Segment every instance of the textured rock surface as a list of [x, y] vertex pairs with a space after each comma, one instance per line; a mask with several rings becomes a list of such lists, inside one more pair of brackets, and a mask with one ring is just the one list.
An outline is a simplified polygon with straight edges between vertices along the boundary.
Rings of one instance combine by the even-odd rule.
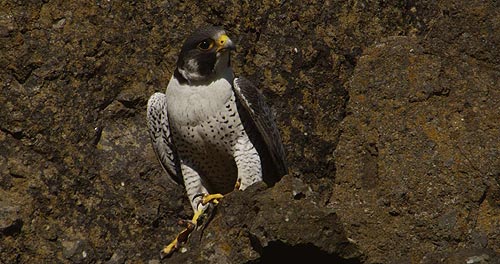
[[[500, 250], [500, 123], [500, 53], [500, 7], [497, 1], [411, 1], [403, 5], [400, 1], [310, 1], [216, 2], [146, 1], [127, 3], [122, 1], [0, 1], [0, 215], [0, 263], [150, 263], [188, 261], [268, 263], [285, 254], [323, 257], [348, 263], [452, 263], [463, 260], [494, 264]], [[271, 190], [258, 186], [228, 195], [203, 233], [195, 233], [183, 252], [160, 262], [158, 252], [180, 229], [176, 221], [191, 217], [191, 210], [182, 188], [168, 181], [155, 158], [146, 132], [145, 105], [150, 94], [164, 89], [171, 74], [179, 47], [190, 30], [206, 23], [224, 25], [239, 47], [232, 61], [237, 71], [261, 86], [274, 110], [283, 136], [291, 173]]]
[[475, 248], [468, 249], [463, 249], [450, 253], [435, 253], [429, 254], [423, 258], [421, 263], [426, 264], [439, 263], [452, 264], [459, 263], [482, 264], [486, 264], [490, 263], [492, 264], [496, 264], [500, 263], [500, 254], [491, 250], [482, 248], [481, 249]]
[[181, 249], [182, 254], [174, 254], [170, 260], [174, 263], [233, 263], [237, 260], [242, 263], [306, 262], [314, 259], [318, 260], [323, 258], [324, 263], [360, 263], [362, 256], [357, 247], [346, 238], [341, 224], [332, 208], [325, 208], [315, 202], [315, 195], [310, 188], [298, 179], [287, 176], [273, 188], [267, 189], [264, 183], [254, 185], [243, 192], [234, 192], [226, 196], [221, 204], [217, 207], [212, 220], [208, 222], [206, 228], [192, 234], [191, 238], [185, 248]]
[[[427, 51], [414, 38], [402, 37], [390, 37], [365, 50], [348, 85], [350, 99], [347, 109], [348, 113], [342, 124], [343, 132], [335, 152], [337, 169], [332, 205], [344, 221], [352, 239], [358, 241], [364, 252], [371, 252], [374, 261], [385, 262], [389, 254], [392, 258], [415, 262], [427, 252], [446, 251], [453, 248], [490, 246], [498, 250], [498, 210], [499, 134], [498, 125], [500, 94], [497, 85], [498, 73], [472, 57], [456, 59]], [[400, 249], [396, 252], [390, 250], [396, 247]], [[478, 78], [474, 72], [483, 76]]]

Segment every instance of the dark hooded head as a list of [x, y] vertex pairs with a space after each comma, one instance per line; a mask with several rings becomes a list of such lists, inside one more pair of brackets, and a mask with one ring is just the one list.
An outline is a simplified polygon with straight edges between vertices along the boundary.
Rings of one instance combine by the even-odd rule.
[[182, 83], [195, 83], [209, 81], [217, 77], [219, 73], [229, 66], [229, 56], [230, 51], [235, 49], [233, 42], [228, 37], [223, 29], [219, 27], [208, 26], [199, 29], [189, 36], [183, 45], [177, 63], [177, 68], [175, 72], [175, 77]]

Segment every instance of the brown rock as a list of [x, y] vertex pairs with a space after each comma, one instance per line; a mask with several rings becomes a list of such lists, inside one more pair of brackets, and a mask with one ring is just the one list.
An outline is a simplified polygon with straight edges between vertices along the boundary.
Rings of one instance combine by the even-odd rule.
[[297, 258], [301, 255], [321, 256], [347, 263], [417, 263], [429, 257], [469, 250], [487, 250], [491, 260], [500, 250], [499, 121], [499, 26], [496, 1], [375, 1], [246, 1], [212, 2], [175, 1], [1, 1], [0, 6], [0, 190], [1, 207], [0, 260], [6, 263], [62, 263], [66, 262], [159, 263], [159, 250], [179, 232], [178, 219], [190, 219], [192, 211], [182, 188], [167, 180], [152, 151], [146, 128], [145, 109], [148, 97], [154, 92], [164, 90], [173, 70], [179, 48], [190, 30], [207, 23], [223, 25], [238, 45], [233, 62], [236, 71], [261, 87], [276, 115], [285, 145], [291, 174], [271, 190], [256, 185], [247, 191], [231, 193], [222, 202], [204, 232], [193, 234], [185, 252], [176, 254], [170, 259], [263, 263], [273, 261], [276, 252]]
[[185, 253], [175, 253], [170, 260], [175, 263], [239, 263], [261, 263], [319, 261], [318, 263], [360, 263], [362, 257], [357, 247], [346, 238], [341, 224], [333, 209], [318, 205], [314, 200], [314, 193], [300, 180], [286, 175], [275, 187], [267, 190], [264, 183], [254, 185], [243, 192], [234, 192], [226, 196], [216, 209], [215, 215], [204, 230], [193, 233], [188, 244], [180, 251]]

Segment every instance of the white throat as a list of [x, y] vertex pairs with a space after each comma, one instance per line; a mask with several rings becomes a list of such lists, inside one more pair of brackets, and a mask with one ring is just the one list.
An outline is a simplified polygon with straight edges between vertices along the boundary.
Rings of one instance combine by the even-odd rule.
[[215, 75], [212, 81], [198, 83], [194, 85], [187, 83], [181, 84], [173, 75], [166, 90], [167, 108], [170, 122], [177, 123], [180, 125], [195, 125], [213, 116], [224, 109], [225, 105], [230, 99], [233, 93], [232, 88], [234, 77], [232, 69], [226, 66], [224, 71]]

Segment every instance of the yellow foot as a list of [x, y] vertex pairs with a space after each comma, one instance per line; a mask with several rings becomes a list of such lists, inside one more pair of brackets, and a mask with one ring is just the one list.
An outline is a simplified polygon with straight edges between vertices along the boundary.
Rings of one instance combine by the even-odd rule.
[[200, 219], [200, 217], [204, 212], [204, 210], [199, 210], [196, 212], [195, 213], [191, 221], [191, 223], [195, 225], [196, 227], [199, 217]]
[[218, 204], [220, 199], [222, 199], [224, 196], [221, 194], [205, 194], [201, 202], [204, 206], [205, 205], [211, 202], [215, 204]]
[[186, 228], [180, 232], [172, 242], [168, 245], [164, 247], [160, 253], [160, 255], [162, 259], [169, 256], [179, 248], [181, 244], [186, 242], [189, 236], [195, 228], [196, 227], [196, 223], [198, 219], [203, 212], [203, 211], [199, 210], [201, 211], [196, 212], [191, 221], [182, 221], [186, 223]]
[[[185, 243], [188, 239], [190, 234], [191, 234], [198, 224], [198, 221], [205, 211], [205, 209], [201, 209], [196, 211], [191, 221], [183, 221], [186, 225], [185, 229], [181, 231], [171, 243], [164, 247], [160, 253], [162, 259], [169, 256], [178, 249], [179, 249], [181, 244]], [[204, 206], [209, 203], [218, 204], [219, 200], [223, 198], [223, 194], [204, 194], [201, 202]]]
[[179, 245], [178, 240], [178, 238], [176, 238], [168, 245], [164, 247], [160, 253], [160, 255], [162, 259], [166, 257], [171, 255], [174, 251], [178, 249]]

